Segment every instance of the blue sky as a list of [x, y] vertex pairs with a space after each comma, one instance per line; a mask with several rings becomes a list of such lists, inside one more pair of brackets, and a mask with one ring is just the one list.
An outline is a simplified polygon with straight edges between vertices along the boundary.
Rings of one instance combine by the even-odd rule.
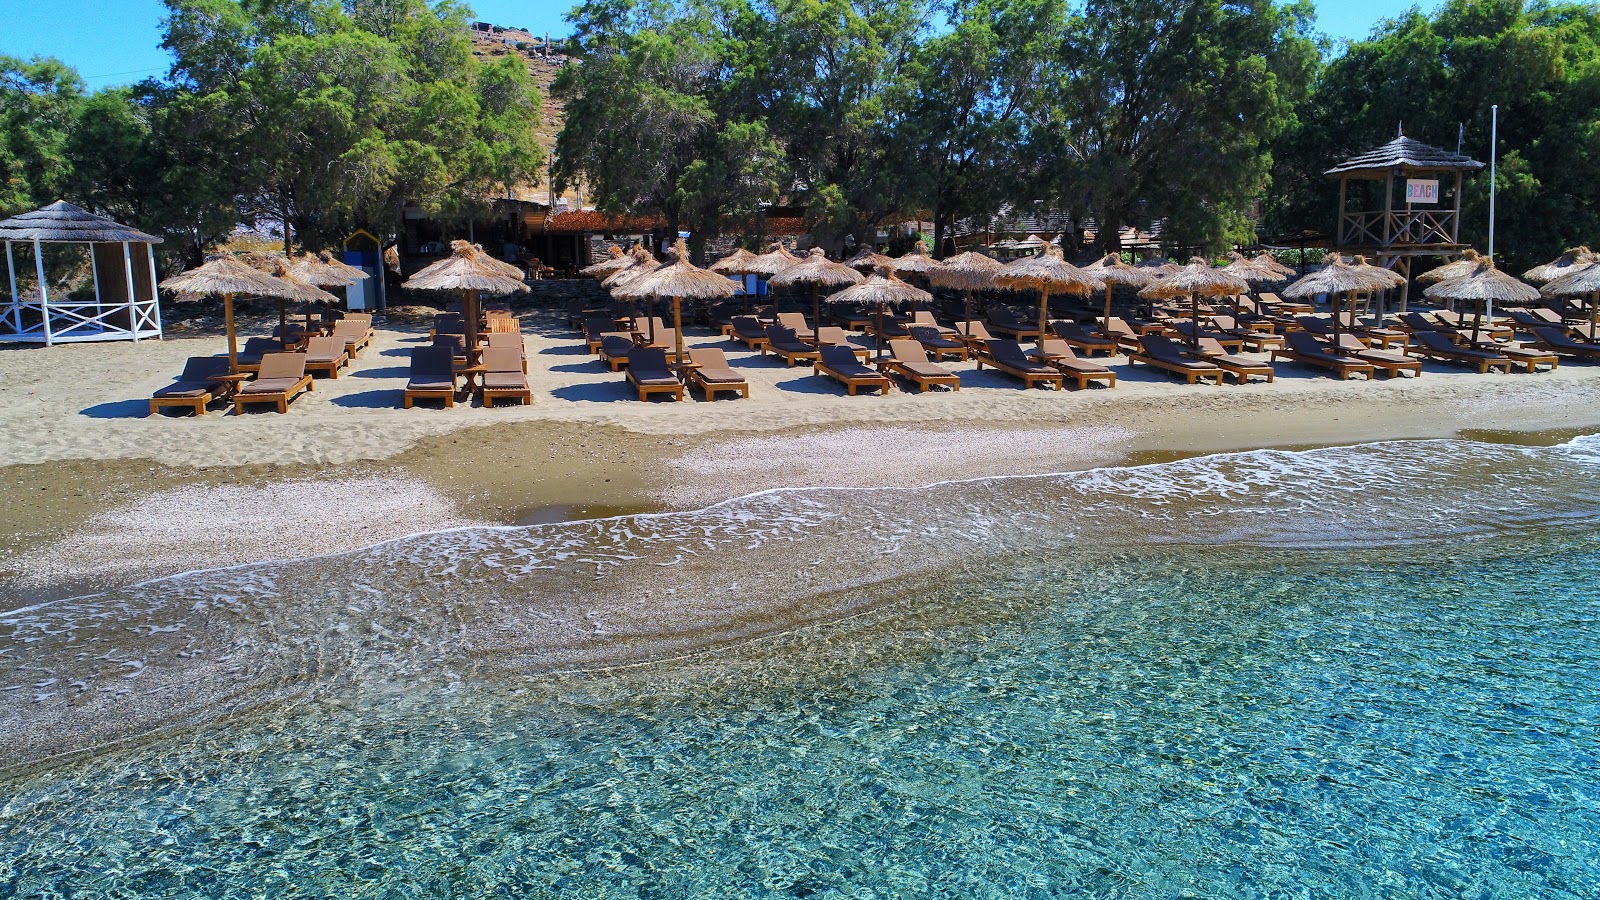
[[[136, 81], [165, 73], [170, 60], [160, 46], [160, 22], [165, 6], [158, 0], [0, 0], [0, 53], [27, 58], [34, 55], [57, 56], [79, 70], [93, 88]], [[1320, 29], [1335, 39], [1356, 39], [1366, 36], [1380, 19], [1394, 16], [1414, 4], [1392, 0], [1316, 0]], [[472, 0], [479, 19], [503, 25], [526, 27], [537, 34], [546, 31], [559, 36], [568, 32], [563, 16], [572, 4], [563, 0]], [[1430, 9], [1438, 6], [1438, 0], [1421, 0], [1417, 5]]]

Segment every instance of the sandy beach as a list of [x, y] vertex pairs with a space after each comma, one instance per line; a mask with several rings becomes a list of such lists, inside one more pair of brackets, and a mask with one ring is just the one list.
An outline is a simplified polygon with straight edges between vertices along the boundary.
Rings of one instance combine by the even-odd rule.
[[[347, 550], [412, 533], [475, 524], [526, 524], [654, 510], [694, 509], [722, 499], [774, 487], [920, 485], [948, 479], [1061, 471], [1255, 448], [1300, 448], [1391, 439], [1467, 436], [1534, 442], [1600, 427], [1600, 367], [1568, 364], [1551, 373], [1481, 375], [1430, 363], [1423, 378], [1341, 382], [1296, 364], [1281, 363], [1276, 384], [1186, 386], [1116, 357], [1117, 388], [1076, 391], [1025, 390], [1007, 377], [959, 363], [962, 391], [848, 397], [832, 383], [694, 328], [689, 346], [720, 346], [753, 384], [750, 399], [643, 403], [559, 321], [524, 318], [535, 403], [528, 406], [400, 409], [409, 350], [427, 338], [420, 330], [386, 327], [350, 368], [294, 401], [288, 413], [148, 417], [147, 397], [173, 377], [188, 356], [222, 352], [223, 340], [212, 334], [156, 342], [0, 348], [0, 475], [9, 501], [0, 506], [0, 591], [23, 600], [106, 587], [169, 572]], [[245, 320], [242, 333], [263, 333], [266, 320]]]

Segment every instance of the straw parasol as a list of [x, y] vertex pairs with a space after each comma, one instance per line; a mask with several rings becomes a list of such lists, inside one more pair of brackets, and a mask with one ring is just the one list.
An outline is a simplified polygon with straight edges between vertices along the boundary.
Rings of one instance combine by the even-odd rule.
[[742, 248], [735, 248], [732, 252], [720, 258], [706, 268], [711, 271], [726, 275], [741, 275], [750, 274], [747, 268], [748, 263], [757, 256]]
[[515, 264], [503, 261], [495, 257], [478, 244], [472, 244], [473, 249], [477, 252], [479, 264], [488, 270], [522, 282], [526, 277], [526, 272]]
[[1504, 303], [1525, 303], [1538, 300], [1540, 295], [1537, 289], [1497, 269], [1492, 259], [1485, 257], [1478, 259], [1478, 264], [1470, 274], [1440, 282], [1424, 290], [1424, 296], [1433, 299], [1474, 302], [1478, 304], [1470, 343], [1477, 344], [1481, 326], [1486, 316], [1492, 321], [1493, 302], [1498, 301]]
[[1586, 265], [1574, 266], [1564, 275], [1545, 284], [1541, 290], [1542, 295], [1551, 297], [1588, 296], [1589, 328], [1589, 340], [1594, 340], [1596, 332], [1597, 314], [1600, 314], [1600, 262], [1591, 262]]
[[1160, 255], [1146, 258], [1136, 263], [1134, 267], [1153, 271], [1157, 277], [1165, 277], [1175, 273], [1184, 267]]
[[965, 295], [965, 322], [971, 322], [973, 317], [972, 292], [976, 290], [986, 290], [995, 288], [995, 276], [1005, 268], [1004, 264], [984, 254], [968, 251], [942, 261], [939, 266], [930, 273], [930, 280], [933, 285], [963, 291]]
[[601, 281], [602, 286], [614, 290], [625, 285], [632, 280], [653, 271], [661, 264], [642, 246], [635, 246], [628, 254], [628, 263], [612, 272]]
[[892, 259], [890, 265], [898, 276], [917, 275], [927, 278], [942, 265], [930, 255], [925, 244], [921, 240], [917, 240], [913, 245], [912, 249], [900, 257]]
[[811, 249], [809, 255], [771, 278], [769, 284], [780, 287], [786, 287], [807, 284], [811, 285], [813, 304], [813, 327], [819, 326], [821, 321], [819, 289], [823, 286], [834, 287], [846, 287], [860, 283], [864, 278], [848, 266], [828, 260], [821, 247]]
[[1212, 268], [1204, 258], [1192, 257], [1189, 264], [1180, 268], [1171, 274], [1152, 283], [1140, 291], [1139, 296], [1148, 299], [1170, 299], [1186, 296], [1191, 302], [1194, 327], [1191, 331], [1191, 340], [1197, 349], [1200, 333], [1199, 296], [1211, 297], [1236, 295], [1248, 287], [1245, 281], [1219, 268]]
[[1432, 284], [1472, 274], [1477, 268], [1483, 258], [1473, 249], [1466, 249], [1461, 259], [1443, 265], [1417, 276], [1418, 282], [1426, 284]]
[[1297, 280], [1284, 291], [1285, 296], [1296, 298], [1312, 297], [1325, 293], [1329, 295], [1332, 302], [1334, 343], [1337, 347], [1342, 323], [1339, 297], [1344, 294], [1352, 303], [1357, 292], [1371, 290], [1384, 290], [1404, 283], [1404, 278], [1388, 269], [1369, 265], [1364, 257], [1358, 256], [1349, 264], [1338, 253], [1328, 253], [1325, 258], [1323, 268]]
[[793, 254], [780, 242], [773, 242], [767, 251], [746, 262], [748, 273], [767, 278], [770, 286], [770, 278], [802, 259]]
[[995, 286], [1020, 290], [1039, 290], [1039, 351], [1042, 359], [1048, 315], [1047, 304], [1050, 293], [1071, 293], [1083, 295], [1104, 288], [1104, 282], [1065, 261], [1061, 250], [1053, 245], [1045, 245], [1040, 254], [1019, 259], [1008, 264], [995, 277]]
[[[330, 251], [325, 250], [315, 255], [303, 252], [289, 262], [289, 270], [292, 275], [302, 281], [323, 289], [334, 288], [347, 288], [369, 277], [367, 273], [361, 269], [336, 260]], [[308, 300], [305, 307], [306, 329], [310, 329], [311, 306]], [[281, 326], [286, 327], [286, 322], [280, 322]]]
[[463, 292], [467, 347], [469, 362], [478, 345], [478, 298], [480, 293], [503, 294], [529, 291], [522, 279], [509, 277], [492, 265], [486, 265], [486, 258], [476, 247], [465, 241], [452, 241], [452, 255], [430, 265], [416, 273], [403, 285], [408, 288], [422, 290], [458, 290]]
[[580, 274], [598, 278], [603, 278], [629, 265], [632, 259], [617, 245], [613, 244], [607, 247], [607, 255], [605, 259], [580, 269]]
[[162, 281], [159, 287], [173, 292], [183, 299], [192, 299], [219, 294], [223, 296], [225, 324], [230, 372], [237, 372], [238, 346], [234, 315], [234, 295], [272, 296], [277, 289], [273, 277], [227, 255], [218, 255], [210, 258], [201, 266]]
[[930, 300], [932, 296], [928, 292], [900, 280], [890, 268], [884, 266], [860, 283], [829, 296], [829, 304], [857, 303], [865, 307], [875, 307], [878, 319], [876, 331], [877, 354], [881, 356], [883, 351], [883, 337], [882, 318], [885, 305], [903, 303], [916, 304]]
[[[685, 242], [680, 238], [670, 247], [672, 261], [618, 289], [617, 294], [627, 299], [639, 298], [672, 297], [675, 337], [675, 364], [681, 368], [684, 361], [681, 302], [684, 297], [695, 299], [721, 299], [733, 296], [738, 290], [736, 283], [724, 275], [694, 266], [689, 260], [689, 253]], [[652, 317], [650, 340], [654, 342], [654, 321]]]
[[1112, 293], [1114, 284], [1143, 289], [1159, 277], [1150, 269], [1145, 269], [1123, 263], [1119, 253], [1110, 253], [1100, 260], [1084, 268], [1083, 271], [1101, 280], [1105, 285], [1105, 298], [1103, 326], [1108, 325], [1112, 310]]
[[1565, 250], [1561, 256], [1550, 262], [1533, 268], [1523, 273], [1523, 279], [1536, 284], [1543, 284], [1555, 281], [1571, 273], [1576, 269], [1590, 265], [1600, 260], [1600, 255], [1596, 254], [1585, 245]]
[[297, 300], [306, 304], [308, 320], [310, 304], [315, 301], [330, 301], [337, 302], [338, 298], [296, 275], [289, 260], [282, 257], [273, 257], [269, 274], [274, 277], [276, 293], [269, 295], [279, 298], [280, 316], [280, 341], [287, 343], [287, 303], [291, 300]]
[[871, 274], [881, 267], [893, 267], [895, 259], [876, 252], [864, 245], [858, 252], [849, 259], [845, 260], [843, 264], [857, 270]]

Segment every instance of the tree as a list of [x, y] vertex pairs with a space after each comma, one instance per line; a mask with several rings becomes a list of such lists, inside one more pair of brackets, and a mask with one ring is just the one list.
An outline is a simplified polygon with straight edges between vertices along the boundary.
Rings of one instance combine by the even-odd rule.
[[1033, 153], [1045, 162], [1041, 174], [1052, 202], [1065, 209], [1098, 217], [1097, 245], [1113, 248], [1121, 225], [1164, 218], [1175, 241], [1218, 249], [1231, 239], [1250, 239], [1243, 214], [1265, 187], [1271, 160], [1269, 145], [1287, 124], [1317, 61], [1316, 47], [1309, 35], [1313, 12], [1307, 1], [1281, 7], [1270, 0], [1130, 0], [1091, 0], [1073, 22], [1034, 114]]
[[84, 84], [78, 73], [55, 58], [38, 58], [26, 62], [0, 54], [0, 214], [9, 215], [47, 204], [60, 196], [66, 170], [64, 149], [83, 96]]

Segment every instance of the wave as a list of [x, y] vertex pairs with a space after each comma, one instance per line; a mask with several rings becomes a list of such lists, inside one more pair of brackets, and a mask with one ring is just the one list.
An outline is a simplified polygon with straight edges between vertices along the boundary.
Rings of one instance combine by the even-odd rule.
[[101, 594], [0, 613], [0, 759], [28, 761], [241, 711], [363, 691], [394, 690], [422, 677], [491, 678], [587, 668], [652, 659], [842, 616], [880, 604], [918, 579], [977, 560], [1036, 557], [1081, 549], [1179, 544], [1354, 548], [1470, 538], [1597, 518], [1600, 500], [1600, 435], [1553, 447], [1529, 448], [1455, 440], [1386, 442], [1306, 451], [1257, 451], [1060, 474], [951, 481], [915, 489], [787, 489], [758, 492], [690, 513], [647, 514], [525, 527], [464, 528], [412, 536], [333, 556], [184, 573]]

